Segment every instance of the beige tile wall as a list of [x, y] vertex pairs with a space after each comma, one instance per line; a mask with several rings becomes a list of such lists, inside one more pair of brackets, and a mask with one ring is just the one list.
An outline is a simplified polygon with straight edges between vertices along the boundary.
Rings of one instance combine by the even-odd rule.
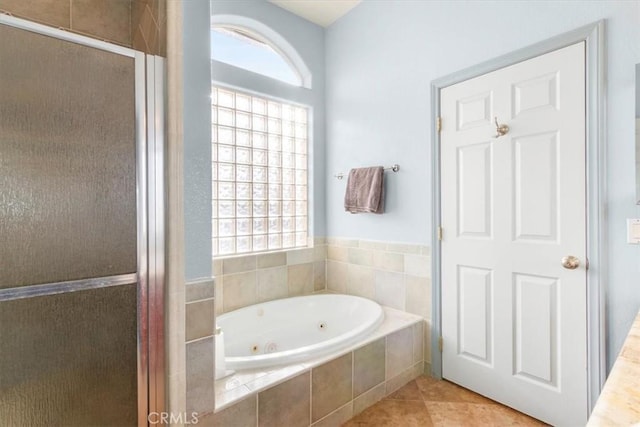
[[214, 362], [215, 355], [214, 350], [214, 336], [207, 337], [187, 342], [186, 347], [186, 409], [187, 413], [197, 412], [198, 413], [206, 413], [215, 410], [215, 397], [214, 383], [215, 379]]
[[311, 372], [306, 372], [273, 387], [258, 393], [258, 426], [277, 426], [304, 427], [309, 425], [309, 411], [311, 399], [310, 389], [311, 379]]
[[423, 323], [419, 322], [399, 330], [344, 355], [301, 373], [293, 378], [251, 396], [215, 414], [202, 414], [197, 425], [206, 426], [289, 426], [312, 427], [338, 426], [404, 385], [421, 374], [423, 365], [422, 352], [422, 333]]
[[353, 352], [352, 352], [313, 369], [312, 389], [311, 422], [314, 423], [320, 420], [335, 410], [350, 402], [353, 398]]
[[253, 304], [288, 297], [306, 295], [325, 290], [326, 286], [326, 245], [324, 239], [316, 239], [314, 248], [297, 249], [284, 252], [270, 253], [213, 260], [213, 269], [216, 280], [216, 290], [215, 311], [217, 315]]
[[214, 382], [215, 378], [214, 363], [215, 354], [214, 345], [214, 282], [211, 278], [187, 283], [185, 287], [185, 336], [186, 344], [185, 348], [186, 356], [186, 409], [189, 413], [193, 412], [204, 413], [212, 412], [215, 408], [215, 402], [214, 397], [215, 393]]
[[0, 0], [0, 11], [9, 13], [14, 16], [89, 36], [95, 38], [130, 47], [131, 43], [131, 0]]
[[327, 238], [327, 288], [332, 291], [367, 297], [387, 306], [418, 315], [430, 320], [431, 266], [431, 255], [430, 248], [426, 246], [334, 238]]
[[431, 287], [431, 248], [426, 246], [365, 240], [337, 238], [329, 237], [327, 241], [327, 270], [326, 274], [328, 291], [361, 296], [374, 300], [383, 305], [421, 316], [426, 320], [423, 335], [425, 359], [425, 373], [431, 373], [430, 361]]
[[227, 258], [213, 261], [213, 269], [216, 279], [216, 313], [220, 314], [252, 304], [291, 296], [304, 295], [324, 290], [366, 297], [393, 308], [419, 315], [427, 320], [431, 319], [431, 252], [428, 246], [333, 238], [317, 238], [313, 249], [299, 249], [283, 252]]
[[8, 13], [14, 16], [117, 44], [129, 47], [145, 52], [162, 56], [166, 56], [166, 31], [167, 23], [166, 0], [0, 0], [0, 12]]
[[132, 47], [137, 50], [156, 55], [162, 56], [166, 56], [166, 0], [131, 0], [131, 35]]

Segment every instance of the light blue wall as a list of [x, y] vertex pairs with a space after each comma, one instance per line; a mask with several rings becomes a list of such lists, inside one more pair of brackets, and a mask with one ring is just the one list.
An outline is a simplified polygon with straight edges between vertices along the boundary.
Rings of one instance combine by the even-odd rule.
[[640, 64], [636, 64], [636, 114], [636, 118], [640, 118]]
[[212, 14], [217, 15], [236, 15], [255, 20], [266, 25], [286, 39], [296, 50], [312, 73], [312, 89], [308, 89], [292, 86], [252, 72], [215, 61], [212, 64], [212, 74], [215, 81], [228, 85], [311, 106], [313, 110], [313, 158], [312, 173], [313, 179], [311, 191], [313, 195], [313, 232], [315, 236], [324, 236], [326, 231], [325, 210], [324, 206], [325, 194], [325, 107], [324, 100], [325, 92], [324, 29], [263, 0], [236, 0], [226, 1], [212, 0]]
[[208, 1], [183, 1], [183, 32], [184, 118], [184, 208], [185, 232], [185, 267], [187, 280], [211, 276], [212, 260], [211, 229], [212, 207], [211, 198], [211, 94], [210, 47], [210, 10]]
[[[634, 152], [634, 82], [635, 64], [640, 62], [640, 3], [636, 1], [497, 1], [365, 1], [326, 31], [327, 127], [327, 235], [424, 244], [431, 244], [430, 218], [431, 214], [430, 82], [437, 78], [599, 20], [607, 19], [608, 71], [607, 154], [609, 261], [609, 278], [607, 288], [608, 355], [610, 363], [616, 356], [634, 317], [640, 307], [640, 289], [639, 248], [626, 244], [626, 218], [638, 217], [640, 213], [635, 203]], [[347, 215], [342, 207], [345, 182], [332, 179], [331, 174], [358, 166], [400, 163], [401, 172], [388, 175], [387, 215]]]

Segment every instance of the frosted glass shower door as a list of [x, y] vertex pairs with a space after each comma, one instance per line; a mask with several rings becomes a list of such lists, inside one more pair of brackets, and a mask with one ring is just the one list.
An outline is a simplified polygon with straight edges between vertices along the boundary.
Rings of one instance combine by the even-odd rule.
[[137, 425], [139, 421], [138, 319], [140, 280], [146, 267], [140, 261], [143, 245], [138, 233], [144, 220], [140, 211], [139, 148], [136, 113], [145, 100], [136, 99], [136, 67], [143, 65], [144, 57], [134, 51], [66, 33], [4, 16], [0, 21], [0, 425]]

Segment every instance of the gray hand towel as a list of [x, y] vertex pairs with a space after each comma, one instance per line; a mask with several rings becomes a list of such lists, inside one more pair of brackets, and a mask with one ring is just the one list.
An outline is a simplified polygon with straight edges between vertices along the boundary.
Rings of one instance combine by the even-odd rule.
[[384, 168], [380, 166], [372, 167], [351, 169], [349, 173], [344, 202], [345, 210], [351, 213], [371, 213], [382, 214], [384, 211], [384, 197], [383, 190]]

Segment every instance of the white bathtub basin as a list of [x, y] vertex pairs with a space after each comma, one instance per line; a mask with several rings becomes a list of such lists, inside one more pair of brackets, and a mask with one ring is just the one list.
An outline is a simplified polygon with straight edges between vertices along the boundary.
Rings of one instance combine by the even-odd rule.
[[290, 298], [258, 304], [233, 311], [217, 317], [217, 324], [224, 332], [226, 358], [225, 362], [228, 369], [245, 369], [265, 367], [302, 361], [333, 352], [351, 345], [372, 332], [381, 324], [384, 318], [383, 310], [377, 303], [361, 297], [333, 294], [324, 294]]

